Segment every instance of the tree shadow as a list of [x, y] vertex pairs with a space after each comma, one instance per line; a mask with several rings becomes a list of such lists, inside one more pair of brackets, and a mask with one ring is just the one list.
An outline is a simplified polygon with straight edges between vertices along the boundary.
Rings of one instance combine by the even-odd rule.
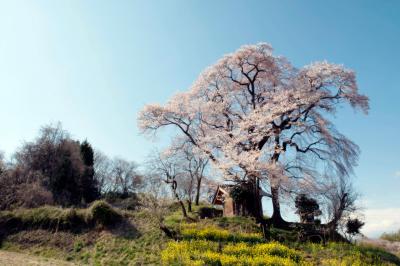
[[143, 235], [141, 233], [132, 222], [126, 219], [123, 219], [123, 220], [113, 226], [108, 228], [109, 232], [115, 236], [130, 240], [138, 238]]

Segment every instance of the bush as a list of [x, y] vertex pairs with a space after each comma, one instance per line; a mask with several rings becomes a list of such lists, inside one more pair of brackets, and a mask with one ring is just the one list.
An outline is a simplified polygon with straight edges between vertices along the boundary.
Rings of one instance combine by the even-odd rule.
[[317, 216], [321, 215], [321, 210], [319, 209], [319, 205], [317, 201], [315, 199], [311, 198], [304, 194], [301, 194], [296, 197], [295, 202], [295, 206], [297, 209], [296, 213], [299, 214], [301, 222], [304, 223], [314, 223], [314, 217]]
[[117, 222], [122, 218], [121, 214], [111, 207], [107, 202], [99, 200], [100, 201], [96, 201], [90, 206], [90, 211], [93, 221], [97, 224], [103, 225], [108, 226], [106, 225], [111, 225]]
[[16, 201], [13, 206], [14, 207], [31, 208], [35, 208], [46, 205], [51, 205], [54, 203], [52, 193], [44, 187], [39, 184], [39, 181], [34, 183], [26, 183], [20, 184], [17, 188], [15, 192], [15, 197]]
[[349, 219], [346, 223], [346, 233], [350, 234], [351, 235], [355, 235], [360, 234], [360, 230], [365, 224], [365, 223], [356, 218], [354, 219]]
[[129, 210], [137, 210], [140, 206], [139, 198], [137, 194], [133, 193], [129, 193], [125, 194], [116, 192], [109, 192], [104, 197], [106, 202], [120, 209]]
[[199, 216], [201, 219], [208, 218], [222, 217], [223, 211], [215, 208], [209, 207], [201, 207], [198, 212]]

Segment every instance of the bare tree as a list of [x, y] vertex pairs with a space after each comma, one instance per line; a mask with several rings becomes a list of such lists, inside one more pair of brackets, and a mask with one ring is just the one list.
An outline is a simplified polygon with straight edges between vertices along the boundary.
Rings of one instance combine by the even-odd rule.
[[25, 207], [29, 208], [41, 206], [47, 204], [53, 204], [54, 202], [52, 194], [47, 188], [43, 186], [42, 181], [45, 179], [39, 171], [30, 171], [28, 172], [18, 166], [10, 165], [4, 168], [0, 175], [0, 210], [11, 209], [21, 207]]
[[0, 176], [6, 169], [6, 164], [4, 160], [4, 152], [0, 151]]
[[138, 191], [141, 187], [143, 179], [138, 170], [135, 162], [128, 161], [124, 159], [120, 158], [115, 158], [112, 160], [103, 153], [96, 150], [94, 156], [94, 176], [99, 185], [102, 194], [112, 193], [126, 196], [130, 194]]
[[177, 192], [179, 196], [181, 199], [185, 199], [187, 203], [187, 208], [188, 212], [192, 212], [192, 205], [194, 200], [195, 190], [195, 181], [194, 177], [189, 174], [185, 171], [182, 171], [181, 176], [180, 174], [177, 178], [177, 183], [179, 184], [177, 188]]
[[329, 217], [329, 222], [327, 223], [328, 229], [332, 232], [336, 231], [339, 226], [344, 226], [343, 222], [355, 215], [355, 214], [358, 209], [356, 202], [359, 196], [355, 191], [349, 180], [342, 178], [338, 178], [333, 180], [331, 184], [327, 188], [327, 190], [322, 194], [326, 201], [327, 212]]
[[183, 172], [179, 161], [176, 156], [168, 152], [160, 153], [156, 152], [155, 154], [151, 155], [149, 160], [146, 162], [149, 168], [151, 173], [156, 176], [159, 176], [162, 181], [170, 186], [173, 195], [177, 202], [180, 204], [183, 216], [186, 218], [188, 217], [186, 209], [182, 199], [181, 188], [180, 186], [178, 190], [178, 185], [179, 179], [183, 177]]
[[171, 146], [168, 151], [176, 158], [177, 165], [178, 163], [183, 172], [182, 174], [181, 181], [182, 184], [185, 189], [185, 193], [188, 201], [189, 206], [188, 208], [191, 212], [191, 207], [193, 200], [198, 207], [201, 193], [202, 181], [204, 179], [209, 160], [209, 158], [204, 156], [201, 152], [196, 152], [196, 147], [191, 143], [185, 140], [177, 137]]
[[193, 150], [194, 147], [189, 143], [187, 143], [182, 151], [186, 164], [185, 170], [187, 171], [190, 177], [190, 180], [191, 184], [194, 180], [196, 182], [195, 187], [196, 191], [195, 198], [195, 205], [198, 206], [201, 192], [202, 179], [203, 181], [205, 171], [209, 161], [209, 159], [200, 155], [195, 153]]
[[138, 173], [137, 168], [137, 164], [120, 158], [116, 158], [113, 160], [112, 173], [112, 192], [118, 192], [124, 195], [127, 195], [136, 191], [139, 189], [142, 182], [142, 176]]
[[172, 200], [167, 195], [166, 187], [164, 182], [157, 176], [147, 175], [145, 179], [144, 189], [145, 193], [141, 193], [139, 196], [140, 205], [143, 209], [148, 210], [153, 217], [155, 217], [158, 222], [160, 229], [165, 233], [167, 237], [173, 238], [177, 237], [176, 236], [175, 232], [171, 231], [164, 223], [165, 217], [168, 213]]
[[112, 174], [113, 169], [113, 165], [112, 160], [109, 159], [105, 154], [98, 150], [95, 150], [94, 155], [94, 177], [96, 181], [99, 186], [100, 193], [103, 194], [110, 190], [110, 179], [113, 173]]

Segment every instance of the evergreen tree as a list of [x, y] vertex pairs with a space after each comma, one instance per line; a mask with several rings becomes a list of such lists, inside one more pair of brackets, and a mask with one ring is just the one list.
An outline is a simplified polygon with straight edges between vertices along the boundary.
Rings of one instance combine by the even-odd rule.
[[88, 203], [93, 201], [99, 197], [99, 192], [97, 183], [94, 177], [94, 152], [92, 147], [86, 139], [80, 146], [81, 155], [83, 162], [85, 166], [85, 169], [81, 178], [80, 186], [81, 190], [82, 200]]

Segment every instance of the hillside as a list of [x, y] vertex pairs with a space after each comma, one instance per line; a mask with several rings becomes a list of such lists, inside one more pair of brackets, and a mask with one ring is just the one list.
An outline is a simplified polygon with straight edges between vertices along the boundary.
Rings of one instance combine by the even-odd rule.
[[[340, 243], [330, 243], [326, 245], [285, 241], [285, 232], [276, 230], [274, 236], [282, 239], [281, 243], [275, 241], [267, 242], [263, 239], [258, 227], [252, 219], [239, 217], [198, 220], [195, 213], [191, 213], [195, 222], [185, 222], [177, 209], [172, 208], [165, 222], [170, 229], [178, 232], [179, 241], [168, 240], [158, 228], [157, 221], [146, 211], [115, 211], [122, 217], [112, 225], [103, 225], [103, 220], [95, 222], [95, 208], [78, 210], [45, 207], [36, 209], [0, 213], [0, 223], [2, 230], [2, 250], [23, 253], [22, 257], [15, 257], [14, 265], [27, 265], [23, 262], [32, 258], [28, 254], [42, 257], [48, 261], [42, 260], [38, 265], [49, 265], [55, 259], [79, 265], [157, 265], [161, 264], [168, 265], [400, 265], [400, 259], [394, 255], [377, 248]], [[78, 217], [86, 219], [86, 225], [72, 225], [71, 221]], [[102, 219], [111, 217], [108, 211], [103, 212]], [[9, 253], [2, 253], [2, 260]], [[76, 212], [75, 218], [70, 214]]]

